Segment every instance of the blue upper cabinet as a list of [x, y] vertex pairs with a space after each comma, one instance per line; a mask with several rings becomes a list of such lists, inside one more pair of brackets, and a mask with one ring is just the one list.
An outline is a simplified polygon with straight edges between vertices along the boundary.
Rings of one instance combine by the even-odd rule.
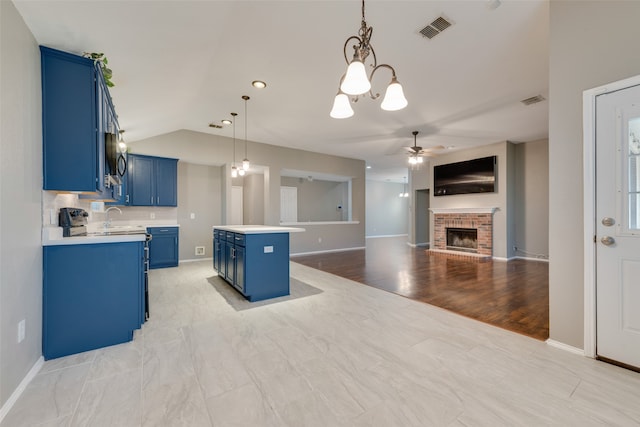
[[105, 188], [105, 132], [117, 132], [117, 120], [108, 90], [104, 81], [100, 67], [93, 60], [53, 49], [41, 46], [43, 143], [43, 190], [74, 191], [93, 195], [97, 199], [112, 197], [111, 188]]
[[177, 206], [177, 159], [165, 158], [141, 155], [130, 154], [128, 157], [128, 178], [127, 189], [129, 205], [136, 206]]
[[155, 158], [156, 204], [158, 206], [177, 206], [177, 160], [164, 158]]

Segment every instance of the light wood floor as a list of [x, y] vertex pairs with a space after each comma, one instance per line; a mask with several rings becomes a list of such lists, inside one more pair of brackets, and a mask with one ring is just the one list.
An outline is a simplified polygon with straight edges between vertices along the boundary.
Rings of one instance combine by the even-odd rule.
[[524, 260], [477, 262], [427, 255], [425, 248], [413, 248], [406, 244], [406, 237], [367, 238], [366, 250], [358, 250], [291, 257], [292, 261], [409, 298], [437, 306], [474, 319], [542, 340], [549, 338], [548, 263]]

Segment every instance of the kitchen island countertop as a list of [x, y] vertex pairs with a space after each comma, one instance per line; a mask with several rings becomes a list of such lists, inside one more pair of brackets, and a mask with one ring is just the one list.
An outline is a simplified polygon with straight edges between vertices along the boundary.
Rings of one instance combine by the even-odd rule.
[[241, 234], [257, 234], [280, 233], [302, 232], [307, 231], [303, 228], [289, 227], [278, 226], [258, 225], [229, 225], [225, 226], [214, 226], [213, 229], [215, 229], [233, 232]]

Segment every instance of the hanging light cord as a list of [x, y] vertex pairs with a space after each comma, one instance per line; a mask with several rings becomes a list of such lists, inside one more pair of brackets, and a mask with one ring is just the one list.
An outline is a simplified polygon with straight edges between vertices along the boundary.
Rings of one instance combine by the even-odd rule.
[[242, 98], [245, 100], [245, 119], [244, 123], [245, 129], [245, 147], [244, 145], [245, 150], [245, 154], [244, 158], [247, 159], [247, 124], [248, 120], [247, 109], [247, 100], [250, 98], [245, 96], [245, 97]]

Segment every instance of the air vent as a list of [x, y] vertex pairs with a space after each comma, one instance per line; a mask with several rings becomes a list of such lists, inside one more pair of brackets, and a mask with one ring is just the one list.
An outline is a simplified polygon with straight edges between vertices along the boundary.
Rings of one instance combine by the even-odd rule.
[[545, 98], [541, 95], [537, 95], [520, 101], [522, 103], [527, 106], [541, 102], [545, 100]]
[[452, 25], [452, 23], [443, 17], [441, 15], [428, 25], [419, 31], [424, 37], [431, 39]]
[[221, 129], [222, 127], [222, 126], [215, 124], [211, 123], [210, 122], [209, 127], [217, 129]]

